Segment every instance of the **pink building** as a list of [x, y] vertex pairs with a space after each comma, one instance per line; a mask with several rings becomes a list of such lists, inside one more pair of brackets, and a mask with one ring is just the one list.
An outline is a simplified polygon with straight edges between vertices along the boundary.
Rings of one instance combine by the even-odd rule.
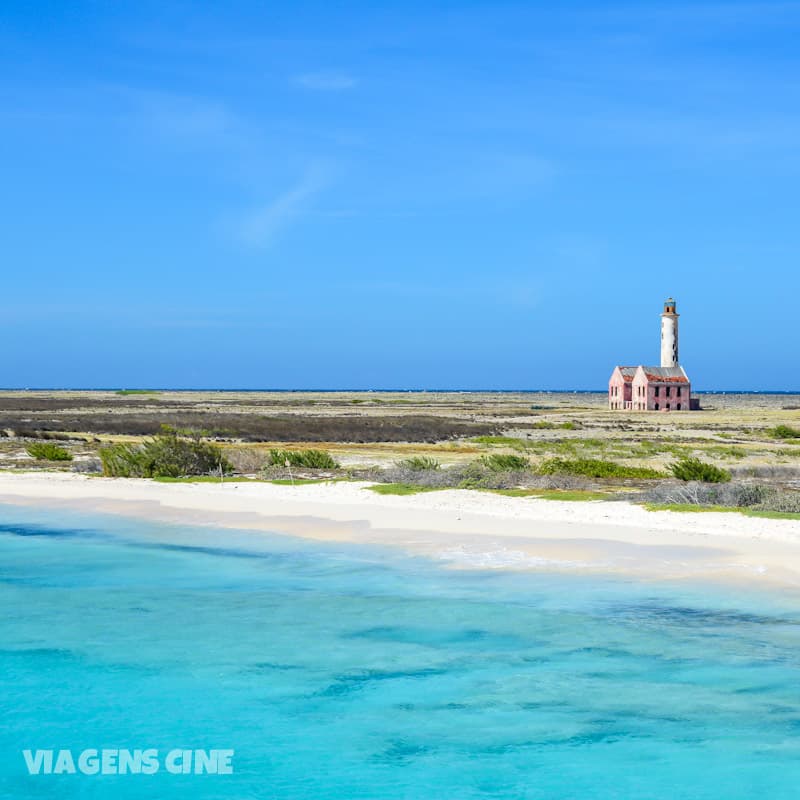
[[661, 367], [639, 366], [632, 367], [616, 366], [609, 381], [609, 410], [653, 411], [683, 411], [699, 409], [699, 401], [691, 399], [691, 384], [684, 370], [678, 363], [678, 316], [675, 301], [671, 298], [666, 301], [662, 316]]
[[682, 367], [627, 367], [619, 366], [614, 369], [609, 384], [609, 408], [613, 410], [652, 410], [679, 411], [691, 409], [691, 383]]

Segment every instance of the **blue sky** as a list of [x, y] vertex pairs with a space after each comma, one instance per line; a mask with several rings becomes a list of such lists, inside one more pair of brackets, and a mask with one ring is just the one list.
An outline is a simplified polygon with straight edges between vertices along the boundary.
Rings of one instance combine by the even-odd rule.
[[674, 294], [682, 314], [681, 358], [697, 389], [800, 389], [797, 319], [800, 253], [800, 2], [335, 3], [9, 2], [0, 9], [0, 211], [4, 345], [0, 385], [20, 387], [331, 388], [594, 388], [604, 386], [615, 363], [658, 363], [660, 304]]

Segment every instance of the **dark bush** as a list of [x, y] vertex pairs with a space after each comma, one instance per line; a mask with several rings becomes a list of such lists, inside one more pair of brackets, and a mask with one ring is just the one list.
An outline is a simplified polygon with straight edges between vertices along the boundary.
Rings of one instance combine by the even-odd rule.
[[339, 465], [328, 452], [317, 449], [300, 450], [272, 449], [269, 453], [268, 462], [269, 466], [285, 466], [288, 461], [289, 466], [313, 469], [337, 469]]
[[497, 472], [504, 471], [517, 471], [529, 469], [530, 463], [528, 459], [521, 456], [510, 454], [489, 454], [480, 457], [480, 464], [491, 471]]
[[175, 432], [167, 430], [140, 446], [121, 444], [101, 448], [100, 453], [104, 475], [111, 477], [178, 477], [217, 474], [221, 472], [226, 475], [233, 471], [232, 465], [223, 455], [221, 449], [216, 445], [198, 440], [181, 438]]
[[769, 431], [773, 437], [781, 439], [800, 439], [800, 430], [791, 427], [786, 425], [779, 425]]
[[70, 461], [74, 458], [71, 453], [62, 447], [51, 442], [34, 442], [26, 446], [27, 453], [37, 460], [56, 461]]
[[144, 477], [142, 457], [142, 447], [128, 444], [115, 444], [99, 449], [99, 456], [101, 461], [103, 474], [108, 477]]
[[731, 481], [731, 472], [693, 457], [684, 457], [670, 465], [671, 472], [678, 479], [684, 481], [699, 481], [707, 483], [725, 483]]
[[412, 471], [417, 472], [433, 470], [438, 470], [441, 466], [440, 462], [435, 458], [428, 456], [414, 456], [397, 462], [397, 466], [401, 468], [406, 468]]

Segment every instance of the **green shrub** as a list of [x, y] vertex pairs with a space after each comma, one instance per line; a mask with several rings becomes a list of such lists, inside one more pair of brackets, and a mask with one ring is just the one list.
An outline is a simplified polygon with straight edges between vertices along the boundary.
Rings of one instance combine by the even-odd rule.
[[398, 461], [396, 466], [414, 471], [420, 471], [438, 470], [441, 466], [440, 462], [435, 458], [428, 456], [415, 456]]
[[769, 431], [773, 437], [781, 439], [800, 439], [800, 430], [791, 427], [786, 425], [779, 425]]
[[584, 458], [571, 459], [559, 458], [552, 458], [546, 460], [539, 465], [536, 471], [543, 475], [568, 475], [595, 478], [646, 479], [655, 479], [663, 477], [663, 473], [651, 468], [627, 466], [608, 460]]
[[103, 474], [108, 477], [143, 477], [143, 470], [140, 460], [141, 448], [133, 445], [125, 444], [115, 444], [100, 449], [99, 456], [101, 461]]
[[274, 466], [285, 467], [287, 460], [290, 466], [313, 469], [337, 469], [339, 465], [328, 452], [316, 449], [299, 450], [277, 449], [269, 450], [268, 465]]
[[530, 464], [528, 459], [521, 456], [509, 454], [490, 454], [480, 457], [480, 463], [489, 470], [497, 472], [502, 471], [510, 471], [525, 470], [529, 468]]
[[725, 483], [731, 481], [731, 472], [693, 457], [684, 457], [670, 465], [671, 472], [678, 479], [684, 481], [699, 481], [709, 483]]
[[217, 445], [196, 440], [181, 438], [173, 431], [166, 431], [140, 445], [119, 444], [101, 448], [100, 455], [104, 475], [111, 477], [168, 477], [175, 478], [195, 475], [230, 474], [234, 469]]
[[33, 442], [26, 447], [27, 453], [37, 460], [56, 461], [69, 461], [73, 460], [72, 454], [62, 447], [51, 442]]

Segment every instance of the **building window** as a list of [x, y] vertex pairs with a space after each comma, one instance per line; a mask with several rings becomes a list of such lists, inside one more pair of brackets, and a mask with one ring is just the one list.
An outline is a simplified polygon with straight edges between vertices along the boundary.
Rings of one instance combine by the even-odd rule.
[[671, 387], [669, 386], [667, 386], [665, 390], [665, 393], [667, 397], [669, 397], [671, 392]]
[[654, 393], [656, 397], [658, 397], [660, 392], [660, 388], [659, 386], [655, 386], [655, 390]]
[[655, 410], [658, 411], [659, 409], [659, 404], [657, 401], [655, 404]]

